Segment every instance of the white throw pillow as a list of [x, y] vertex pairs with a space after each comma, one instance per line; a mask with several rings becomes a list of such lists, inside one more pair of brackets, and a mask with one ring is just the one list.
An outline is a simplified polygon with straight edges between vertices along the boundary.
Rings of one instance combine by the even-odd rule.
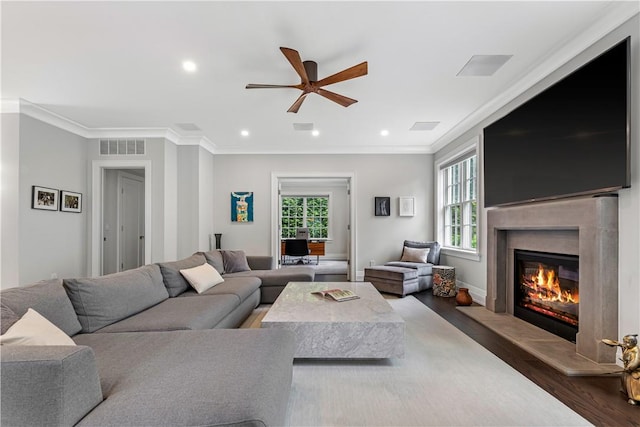
[[5, 334], [0, 336], [0, 345], [45, 345], [76, 346], [75, 342], [61, 330], [44, 317], [30, 307], [22, 317], [7, 330]]
[[431, 248], [412, 248], [405, 246], [403, 252], [401, 261], [406, 262], [410, 262], [427, 263], [427, 258]]
[[224, 280], [215, 268], [209, 264], [206, 263], [199, 266], [187, 269], [180, 270], [181, 273], [191, 285], [199, 294], [224, 281]]

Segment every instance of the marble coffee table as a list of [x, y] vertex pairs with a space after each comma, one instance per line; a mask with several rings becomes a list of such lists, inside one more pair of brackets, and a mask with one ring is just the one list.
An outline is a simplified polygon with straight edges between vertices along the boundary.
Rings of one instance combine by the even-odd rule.
[[[370, 359], [395, 358], [404, 356], [404, 321], [369, 282], [290, 282], [277, 299], [262, 320], [261, 328], [279, 328], [293, 331], [296, 338], [295, 358]], [[313, 291], [333, 289], [333, 288], [348, 289], [359, 295], [360, 299], [338, 302], [312, 294]]]

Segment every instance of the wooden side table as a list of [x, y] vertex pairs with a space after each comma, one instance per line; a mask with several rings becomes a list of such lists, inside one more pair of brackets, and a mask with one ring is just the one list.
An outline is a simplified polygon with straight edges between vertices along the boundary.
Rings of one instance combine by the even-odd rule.
[[456, 290], [455, 267], [439, 265], [432, 267], [433, 281], [433, 296], [450, 297], [456, 297]]

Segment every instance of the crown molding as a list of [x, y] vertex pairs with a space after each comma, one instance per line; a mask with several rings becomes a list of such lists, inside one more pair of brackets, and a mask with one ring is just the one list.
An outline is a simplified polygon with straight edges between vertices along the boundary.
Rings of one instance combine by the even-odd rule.
[[163, 138], [177, 145], [198, 145], [213, 154], [216, 154], [216, 145], [206, 137], [202, 136], [182, 136], [170, 128], [90, 128], [29, 101], [22, 99], [1, 99], [2, 113], [21, 113], [53, 126], [88, 139], [108, 139], [131, 138]]
[[277, 155], [288, 154], [300, 154], [304, 155], [321, 154], [415, 154], [432, 154], [435, 152], [431, 146], [422, 145], [421, 146], [372, 145], [355, 147], [351, 146], [342, 146], [328, 145], [322, 146], [318, 145], [302, 148], [293, 149], [289, 146], [271, 146], [267, 151], [263, 147], [253, 146], [244, 146], [240, 148], [218, 148], [214, 154], [241, 155], [254, 155], [273, 154]]
[[572, 38], [568, 42], [549, 54], [548, 58], [508, 89], [469, 115], [432, 144], [431, 148], [436, 152], [455, 140], [459, 138], [525, 92], [565, 65], [612, 32], [640, 13], [638, 2], [631, 1], [611, 2], [608, 13], [600, 17], [586, 30]]

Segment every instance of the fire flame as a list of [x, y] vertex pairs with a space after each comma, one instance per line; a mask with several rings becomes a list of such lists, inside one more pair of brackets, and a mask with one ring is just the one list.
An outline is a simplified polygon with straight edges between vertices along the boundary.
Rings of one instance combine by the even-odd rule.
[[524, 278], [524, 285], [528, 288], [527, 293], [530, 298], [550, 302], [573, 303], [579, 303], [579, 295], [577, 289], [570, 290], [561, 288], [559, 280], [556, 275], [554, 269], [546, 270], [539, 264], [538, 273]]

